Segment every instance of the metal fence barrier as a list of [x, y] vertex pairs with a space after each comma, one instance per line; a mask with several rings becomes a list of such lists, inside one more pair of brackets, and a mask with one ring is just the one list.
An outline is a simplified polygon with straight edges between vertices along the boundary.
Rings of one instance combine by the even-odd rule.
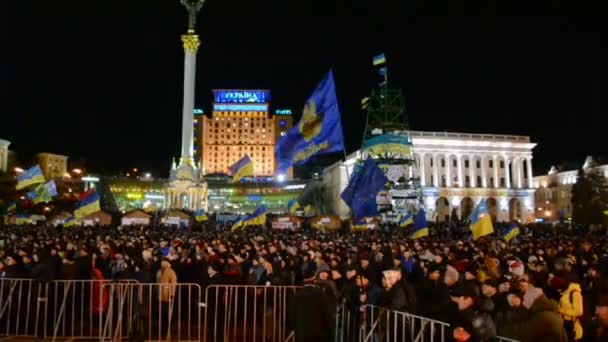
[[108, 291], [110, 297], [115, 299], [110, 303], [103, 327], [99, 336], [100, 340], [107, 340], [118, 341], [122, 339], [154, 341], [202, 341], [202, 317], [204, 305], [201, 288], [198, 284], [181, 283], [177, 284], [149, 283], [111, 283], [103, 285], [104, 290]]
[[45, 335], [45, 324], [47, 316], [46, 307], [46, 285], [38, 281], [30, 279], [10, 279], [4, 278], [0, 280], [0, 336], [32, 337], [33, 338]]
[[287, 310], [290, 299], [301, 287], [297, 286], [231, 286], [216, 285], [207, 287], [205, 295], [205, 306], [204, 341], [278, 341], [285, 342], [292, 332], [287, 330]]

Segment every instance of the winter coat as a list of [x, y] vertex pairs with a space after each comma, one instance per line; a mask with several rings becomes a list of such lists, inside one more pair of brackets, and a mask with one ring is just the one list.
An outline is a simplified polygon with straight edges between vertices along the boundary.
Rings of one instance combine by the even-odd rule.
[[569, 287], [563, 292], [559, 302], [559, 309], [565, 322], [569, 321], [573, 322], [572, 327], [574, 330], [574, 337], [576, 341], [583, 337], [583, 330], [580, 322], [580, 318], [583, 314], [583, 298], [581, 292], [581, 286], [577, 283], [570, 283]]
[[292, 298], [288, 308], [288, 326], [295, 331], [295, 340], [299, 342], [329, 342], [333, 340], [335, 306], [332, 304], [325, 291], [316, 286], [305, 286], [302, 290], [298, 291]]
[[159, 295], [162, 302], [167, 302], [172, 301], [175, 295], [176, 286], [167, 284], [177, 284], [177, 277], [175, 272], [170, 268], [165, 269], [158, 270], [157, 277], [157, 283], [162, 284]]
[[515, 339], [521, 342], [536, 342], [540, 341], [547, 342], [567, 342], [567, 335], [563, 326], [563, 321], [559, 311], [558, 304], [554, 301], [547, 298], [546, 296], [542, 295], [534, 303], [530, 308], [527, 319], [514, 320], [509, 327], [508, 330], [514, 333], [509, 335], [515, 336]]

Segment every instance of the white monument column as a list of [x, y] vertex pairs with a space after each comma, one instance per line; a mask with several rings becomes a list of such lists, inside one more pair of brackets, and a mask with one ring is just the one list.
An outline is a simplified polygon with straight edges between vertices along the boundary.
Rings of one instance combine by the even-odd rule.
[[472, 188], [474, 188], [477, 186], [476, 181], [476, 160], [474, 156], [470, 154], [469, 159], [469, 169], [470, 185], [468, 185]]
[[182, 121], [182, 144], [180, 164], [185, 163], [193, 163], [193, 132], [195, 84], [196, 62], [196, 56], [197, 50], [200, 45], [199, 36], [195, 33], [194, 29], [189, 29], [187, 34], [182, 35], [181, 39], [183, 43], [184, 53], [184, 81]]
[[439, 170], [438, 161], [438, 155], [436, 154], [432, 154], [433, 164], [433, 178], [434, 176], [433, 182], [433, 186], [438, 187], [439, 185], [439, 175], [438, 168]]
[[494, 188], [498, 188], [499, 183], [498, 180], [498, 160], [496, 155], [494, 155], [493, 158], [493, 166], [494, 180], [493, 184]]
[[510, 168], [510, 160], [508, 157], [504, 156], [505, 174], [505, 180], [506, 188], [510, 188], [511, 186], [510, 177], [511, 173]]
[[532, 179], [532, 157], [527, 157], [526, 160], [527, 167], [528, 183], [527, 188], [533, 188]]

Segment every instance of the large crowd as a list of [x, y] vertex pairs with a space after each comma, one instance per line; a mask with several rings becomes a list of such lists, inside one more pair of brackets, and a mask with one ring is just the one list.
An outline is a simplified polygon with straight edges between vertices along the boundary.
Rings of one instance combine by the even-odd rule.
[[[186, 229], [167, 227], [69, 227], [5, 226], [0, 229], [0, 279], [27, 278], [46, 282], [59, 279], [134, 279], [143, 283], [197, 283], [204, 289], [210, 285], [301, 285], [320, 290], [328, 305], [343, 305], [355, 315], [366, 304], [414, 314], [451, 324], [450, 337], [458, 341], [487, 341], [498, 335], [521, 341], [608, 341], [608, 239], [604, 228], [591, 228], [568, 224], [536, 224], [523, 226], [521, 234], [508, 243], [499, 237], [504, 226], [496, 226], [497, 234], [471, 242], [467, 223], [453, 222], [431, 227], [432, 236], [416, 240], [408, 239], [405, 229], [387, 225], [376, 231], [354, 232], [326, 232], [306, 229], [299, 231], [275, 231], [261, 227], [250, 227], [237, 233], [222, 225], [209, 222]], [[323, 315], [314, 315], [304, 322], [299, 320], [294, 325], [322, 325]], [[299, 328], [301, 341], [316, 330]], [[318, 309], [319, 302], [309, 302], [313, 310]], [[307, 311], [305, 300], [298, 309]]]

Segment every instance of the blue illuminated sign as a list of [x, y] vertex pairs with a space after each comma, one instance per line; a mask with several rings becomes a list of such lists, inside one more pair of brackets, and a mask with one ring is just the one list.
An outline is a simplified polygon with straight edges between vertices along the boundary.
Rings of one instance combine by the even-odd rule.
[[204, 114], [204, 111], [201, 109], [196, 109], [196, 107], [193, 111], [194, 114], [197, 115]]
[[214, 104], [214, 111], [257, 111], [268, 112], [268, 104]]
[[216, 103], [268, 103], [270, 100], [270, 91], [266, 90], [214, 90], [214, 97]]
[[251, 201], [260, 201], [262, 200], [262, 196], [260, 195], [248, 195], [248, 200]]
[[292, 113], [293, 112], [289, 109], [277, 109], [276, 111], [275, 109], [275, 114], [278, 115], [291, 115]]

